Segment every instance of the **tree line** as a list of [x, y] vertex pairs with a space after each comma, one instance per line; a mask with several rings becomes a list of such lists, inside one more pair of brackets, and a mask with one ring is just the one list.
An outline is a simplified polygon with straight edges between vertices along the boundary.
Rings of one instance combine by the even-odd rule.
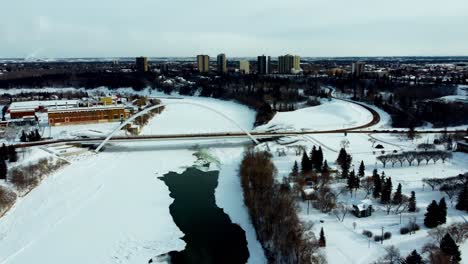
[[381, 162], [384, 167], [384, 169], [389, 161], [392, 165], [393, 168], [396, 163], [400, 163], [401, 167], [406, 161], [411, 167], [414, 162], [419, 166], [422, 161], [426, 161], [426, 165], [432, 160], [436, 164], [440, 160], [444, 162], [453, 157], [451, 152], [435, 150], [436, 151], [410, 151], [404, 152], [397, 154], [392, 154], [377, 156], [377, 160]]
[[244, 201], [247, 207], [258, 238], [264, 250], [269, 263], [319, 263], [323, 262], [315, 253], [319, 245], [313, 233], [298, 218], [297, 214], [294, 194], [289, 184], [276, 182], [275, 178], [277, 171], [272, 161], [272, 157], [268, 152], [256, 151], [251, 148], [245, 151], [239, 172], [244, 196]]

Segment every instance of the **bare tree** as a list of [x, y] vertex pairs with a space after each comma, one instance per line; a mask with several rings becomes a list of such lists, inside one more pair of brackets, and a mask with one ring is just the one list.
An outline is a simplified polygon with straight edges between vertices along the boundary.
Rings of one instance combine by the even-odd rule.
[[343, 203], [338, 203], [336, 207], [333, 211], [333, 214], [337, 217], [338, 221], [339, 221], [343, 222], [348, 212], [349, 211], [347, 205]]
[[456, 185], [448, 183], [442, 185], [439, 190], [442, 192], [444, 192], [449, 198], [452, 207], [454, 206], [453, 203], [453, 198], [459, 193], [460, 187], [459, 185]]
[[372, 177], [366, 177], [362, 179], [360, 183], [362, 188], [366, 191], [366, 194], [365, 199], [370, 195], [374, 187], [374, 182]]

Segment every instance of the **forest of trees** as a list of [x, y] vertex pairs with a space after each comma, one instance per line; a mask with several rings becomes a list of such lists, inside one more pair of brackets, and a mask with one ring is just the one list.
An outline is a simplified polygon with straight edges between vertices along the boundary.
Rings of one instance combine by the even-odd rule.
[[307, 226], [300, 222], [297, 215], [294, 193], [288, 184], [275, 182], [276, 169], [271, 160], [271, 156], [268, 152], [256, 151], [252, 149], [248, 149], [244, 154], [239, 173], [244, 194], [244, 199], [259, 240], [264, 248], [268, 263], [284, 263], [289, 264], [304, 263], [321, 263], [324, 261], [316, 254], [319, 244], [311, 230], [311, 226]]

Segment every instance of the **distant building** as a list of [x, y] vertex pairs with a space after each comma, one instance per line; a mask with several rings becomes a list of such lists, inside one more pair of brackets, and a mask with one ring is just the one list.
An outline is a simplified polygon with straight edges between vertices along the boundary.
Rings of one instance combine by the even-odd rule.
[[227, 71], [227, 62], [226, 55], [224, 54], [219, 54], [217, 57], [217, 69], [218, 73], [226, 73]]
[[365, 67], [365, 63], [363, 62], [353, 62], [352, 64], [351, 71], [352, 75], [356, 77], [360, 77], [364, 72]]
[[244, 74], [249, 74], [250, 72], [250, 63], [246, 60], [241, 60], [239, 63], [239, 71]]
[[296, 56], [290, 55], [289, 54], [284, 56], [279, 56], [278, 61], [278, 72], [284, 74], [289, 74], [291, 73], [300, 71], [300, 56]]
[[200, 73], [209, 72], [209, 56], [207, 55], [198, 55], [197, 58], [197, 67]]
[[137, 57], [136, 60], [136, 67], [137, 71], [142, 72], [147, 72], [149, 68], [148, 67], [148, 58], [146, 57]]
[[31, 101], [15, 102], [11, 103], [7, 111], [11, 119], [20, 119], [26, 117], [32, 117], [36, 116], [36, 112], [44, 112], [50, 108], [58, 108], [77, 107], [79, 102], [78, 100], [49, 100], [47, 101]]
[[25, 108], [21, 109], [14, 109], [9, 111], [10, 117], [12, 119], [21, 119], [27, 117], [35, 117], [36, 112], [34, 108]]
[[116, 122], [127, 119], [131, 115], [130, 111], [123, 106], [101, 106], [97, 107], [83, 107], [60, 109], [53, 109], [48, 111], [48, 118], [50, 126], [54, 126], [74, 124], [99, 123], [106, 122]]
[[262, 75], [265, 74], [269, 74], [271, 71], [271, 57], [269, 56], [267, 57], [264, 55], [260, 56], [258, 56], [257, 61], [257, 73]]

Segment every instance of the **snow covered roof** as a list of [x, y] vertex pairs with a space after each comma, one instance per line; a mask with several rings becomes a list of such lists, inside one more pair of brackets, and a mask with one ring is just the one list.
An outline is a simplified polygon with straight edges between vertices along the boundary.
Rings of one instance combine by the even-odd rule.
[[89, 111], [109, 110], [114, 109], [124, 109], [124, 106], [120, 105], [110, 105], [108, 106], [101, 106], [81, 107], [68, 108], [56, 109], [52, 109], [48, 110], [48, 113], [67, 112]]
[[358, 203], [353, 203], [354, 207], [355, 206], [361, 211], [368, 210], [366, 209], [370, 206], [372, 206], [372, 201], [368, 199], [364, 199], [366, 200], [359, 201]]
[[311, 195], [316, 192], [315, 191], [313, 188], [305, 188], [303, 191], [305, 195]]
[[30, 101], [18, 102], [14, 102], [10, 105], [9, 110], [13, 110], [32, 109], [30, 108], [35, 109], [41, 107], [41, 106], [47, 108], [47, 107], [60, 106], [74, 106], [78, 105], [79, 100], [49, 100], [47, 101]]

